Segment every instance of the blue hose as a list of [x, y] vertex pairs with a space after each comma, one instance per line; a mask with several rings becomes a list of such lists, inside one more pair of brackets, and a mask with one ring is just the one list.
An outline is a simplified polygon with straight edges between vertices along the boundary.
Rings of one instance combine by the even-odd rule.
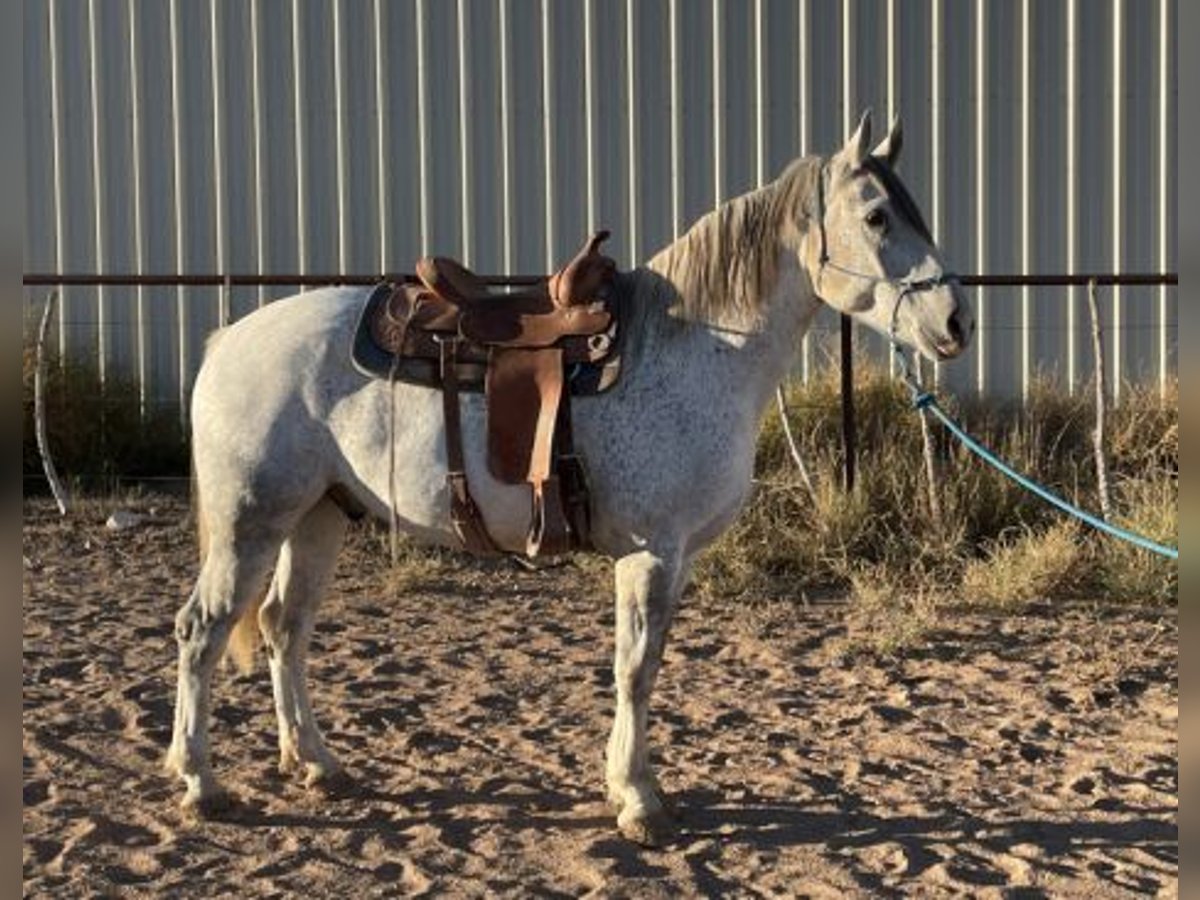
[[942, 423], [953, 434], [971, 451], [1014, 481], [1053, 505], [1089, 525], [1120, 539], [1165, 557], [1178, 560], [1178, 550], [1112, 524], [1070, 504], [1041, 485], [1013, 469], [965, 432], [938, 404], [931, 394], [923, 391], [914, 398], [914, 406], [919, 409], [929, 409]]

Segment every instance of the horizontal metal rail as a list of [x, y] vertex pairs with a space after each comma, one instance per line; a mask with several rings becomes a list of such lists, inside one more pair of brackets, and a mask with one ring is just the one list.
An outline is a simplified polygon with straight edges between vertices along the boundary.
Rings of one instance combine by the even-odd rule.
[[[411, 273], [359, 274], [205, 274], [183, 275], [155, 274], [27, 273], [23, 275], [23, 286], [271, 286], [372, 285], [384, 282], [417, 282], [417, 277]], [[1085, 286], [1093, 282], [1101, 286], [1178, 285], [1178, 273], [1089, 273], [1067, 274], [965, 274], [959, 276], [959, 282], [965, 286]], [[501, 286], [520, 286], [538, 283], [546, 279], [546, 275], [481, 275], [485, 282]]]
[[[360, 274], [280, 274], [276, 275], [238, 274], [221, 275], [213, 274], [181, 275], [87, 274], [26, 273], [23, 277], [23, 286], [275, 286], [374, 285], [383, 282], [418, 282], [417, 275], [410, 273]], [[547, 276], [508, 276], [490, 275], [480, 277], [487, 283], [504, 286], [518, 286], [536, 284], [546, 280]]]
[[1178, 273], [1080, 273], [1078, 274], [1051, 274], [1047, 275], [1029, 274], [961, 275], [958, 280], [965, 286], [1086, 286], [1092, 283], [1102, 286], [1178, 285]]

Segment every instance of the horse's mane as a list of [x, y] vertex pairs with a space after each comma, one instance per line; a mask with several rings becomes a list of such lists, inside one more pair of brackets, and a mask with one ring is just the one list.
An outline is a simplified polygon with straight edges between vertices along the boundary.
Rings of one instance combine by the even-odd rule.
[[672, 283], [675, 293], [669, 314], [680, 319], [715, 323], [756, 319], [775, 282], [780, 249], [789, 242], [798, 242], [809, 216], [815, 215], [817, 185], [822, 161], [819, 157], [806, 157], [793, 161], [775, 180], [757, 190], [732, 199], [700, 218], [682, 237], [653, 256], [647, 267]]

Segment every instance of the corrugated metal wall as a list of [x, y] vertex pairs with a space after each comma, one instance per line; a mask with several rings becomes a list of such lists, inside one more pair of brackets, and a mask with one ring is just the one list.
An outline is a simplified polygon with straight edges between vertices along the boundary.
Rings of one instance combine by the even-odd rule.
[[[835, 150], [868, 105], [881, 128], [895, 110], [905, 119], [904, 176], [956, 270], [984, 272], [1154, 271], [1175, 268], [1176, 12], [1173, 0], [752, 0], [580, 0], [374, 0], [167, 0], [25, 0], [26, 271], [143, 273], [402, 271], [423, 251], [459, 256], [489, 274], [547, 272], [597, 225], [614, 229], [611, 251], [625, 266], [645, 258], [715, 204], [770, 179], [795, 155]], [[134, 374], [151, 403], [174, 403], [186, 395], [207, 331], [290, 289], [68, 289], [62, 292], [59, 338], [68, 355], [97, 354], [104, 371]], [[1019, 394], [1039, 371], [1076, 385], [1091, 371], [1086, 300], [1078, 289], [975, 290], [981, 328], [975, 349], [939, 374], [945, 384], [967, 391]], [[1122, 379], [1168, 381], [1175, 371], [1175, 288], [1127, 288], [1102, 294], [1112, 364]], [[835, 323], [828, 315], [801, 357], [804, 371], [821, 362], [820, 335]], [[881, 342], [865, 336], [862, 345], [881, 354]]]

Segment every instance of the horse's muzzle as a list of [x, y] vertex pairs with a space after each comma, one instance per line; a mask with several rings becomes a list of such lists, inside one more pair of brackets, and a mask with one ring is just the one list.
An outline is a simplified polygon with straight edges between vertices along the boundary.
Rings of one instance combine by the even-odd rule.
[[948, 317], [944, 329], [944, 333], [931, 341], [933, 348], [940, 359], [949, 360], [961, 355], [969, 346], [975, 332], [975, 322], [969, 306], [962, 295], [961, 290], [956, 284], [953, 290], [955, 301], [954, 309]]

